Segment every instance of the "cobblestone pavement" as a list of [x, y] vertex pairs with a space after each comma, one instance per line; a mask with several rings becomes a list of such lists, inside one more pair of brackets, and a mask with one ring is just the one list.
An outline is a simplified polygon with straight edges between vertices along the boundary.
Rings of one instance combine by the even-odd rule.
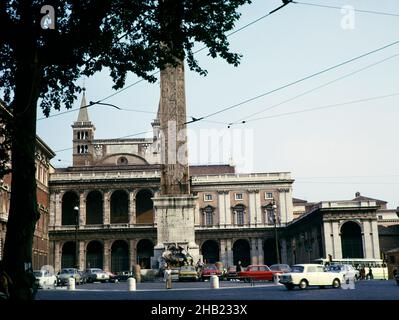
[[210, 282], [189, 282], [185, 283], [173, 282], [172, 289], [165, 289], [165, 283], [160, 282], [142, 283], [138, 283], [136, 291], [129, 292], [127, 282], [115, 283], [100, 283], [88, 284], [77, 286], [75, 291], [70, 291], [63, 287], [58, 287], [54, 289], [40, 289], [37, 295], [37, 300], [399, 300], [399, 287], [394, 280], [373, 280], [357, 282], [354, 290], [333, 289], [331, 288], [320, 289], [317, 287], [304, 290], [295, 289], [288, 292], [284, 286], [266, 282], [258, 282], [253, 285], [241, 282], [220, 281], [220, 289], [210, 289]]

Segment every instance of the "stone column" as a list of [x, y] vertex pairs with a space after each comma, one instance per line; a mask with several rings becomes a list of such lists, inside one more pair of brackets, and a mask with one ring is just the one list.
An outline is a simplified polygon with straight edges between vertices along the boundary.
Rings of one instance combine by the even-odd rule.
[[258, 264], [258, 252], [257, 243], [257, 239], [253, 238], [251, 238], [251, 248], [250, 252], [251, 258], [251, 264]]
[[79, 223], [81, 227], [85, 226], [86, 224], [86, 198], [87, 194], [84, 192], [80, 192], [79, 197], [80, 195], [79, 204]]
[[[287, 193], [289, 193], [290, 189], [288, 188], [282, 188], [278, 190], [279, 192], [279, 198], [280, 218], [280, 222], [281, 224], [285, 224], [290, 221], [290, 218], [292, 221], [292, 207], [290, 210], [289, 206], [289, 202], [287, 198]], [[290, 201], [292, 202], [292, 198]], [[288, 211], [291, 210], [291, 212]]]
[[288, 191], [285, 193], [286, 209], [286, 223], [288, 223], [292, 221], [293, 219], [293, 210], [292, 191], [292, 187], [287, 188], [289, 189], [285, 189]]
[[324, 248], [325, 258], [327, 258], [330, 253], [333, 257], [334, 253], [333, 244], [331, 237], [332, 233], [331, 226], [329, 221], [324, 221], [323, 224], [323, 228]]
[[79, 270], [85, 270], [86, 268], [86, 254], [85, 245], [85, 241], [79, 241]]
[[373, 258], [378, 259], [380, 259], [381, 254], [380, 249], [379, 240], [378, 225], [376, 220], [372, 220], [371, 223], [372, 236], [373, 242], [374, 254]]
[[257, 242], [258, 250], [258, 263], [260, 264], [264, 264], [264, 257], [263, 246], [263, 242], [261, 238], [258, 238]]
[[368, 221], [364, 221], [362, 222], [363, 228], [363, 247], [364, 257], [367, 258], [373, 258], [373, 246], [371, 233], [370, 222]]
[[219, 221], [220, 227], [225, 227], [226, 223], [226, 210], [224, 198], [225, 198], [224, 191], [219, 191], [217, 192], [218, 196], [218, 203]]
[[[49, 227], [53, 227], [55, 226], [56, 204], [56, 195], [55, 193], [51, 193], [50, 196], [50, 201], [49, 206], [50, 210], [49, 219]], [[1, 251], [1, 247], [0, 249]]]
[[231, 226], [232, 222], [232, 214], [231, 207], [230, 196], [229, 191], [225, 191], [224, 193], [225, 205], [225, 215], [226, 219], [225, 220], [226, 226]]
[[103, 224], [105, 225], [109, 225], [110, 223], [110, 198], [111, 192], [107, 190], [106, 189], [103, 193]]
[[260, 194], [259, 190], [255, 190], [255, 219], [256, 225], [261, 225], [262, 223], [262, 214], [261, 205]]
[[281, 239], [281, 263], [286, 264], [288, 263], [287, 246], [287, 244], [286, 239]]
[[[196, 201], [194, 215], [194, 225], [196, 226], [200, 226], [201, 224], [201, 214], [202, 214], [199, 203], [200, 202]], [[197, 193], [192, 194], [195, 196], [197, 196]]]
[[226, 241], [225, 239], [221, 239], [220, 242], [220, 254], [219, 252], [220, 257], [220, 261], [222, 261], [223, 265], [226, 266], [227, 266], [228, 261], [227, 256], [227, 248]]
[[62, 255], [61, 249], [62, 251], [61, 245], [59, 241], [55, 241], [54, 244], [54, 265], [55, 273], [57, 273], [60, 271], [61, 267], [61, 253]]
[[233, 266], [234, 262], [233, 261], [233, 257], [232, 244], [232, 240], [230, 239], [226, 239], [227, 256], [227, 265], [229, 266]]
[[135, 194], [134, 190], [130, 190], [129, 193], [129, 224], [132, 226], [136, 224], [136, 209]]
[[129, 240], [129, 269], [130, 271], [133, 270], [133, 267], [136, 263], [137, 265], [137, 240], [133, 239]]
[[249, 224], [250, 226], [254, 226], [255, 222], [256, 211], [255, 196], [254, 190], [248, 190], [249, 202], [248, 213], [249, 217]]
[[62, 192], [58, 192], [57, 190], [55, 197], [55, 218], [54, 225], [57, 226], [61, 226], [62, 222], [62, 197], [64, 193]]
[[104, 244], [103, 259], [103, 270], [106, 271], [110, 271], [111, 265], [110, 256], [111, 258], [111, 240], [104, 240]]
[[333, 257], [336, 259], [342, 259], [342, 250], [340, 233], [339, 226], [339, 222], [334, 221], [333, 223], [332, 221], [333, 237], [334, 249], [334, 253]]

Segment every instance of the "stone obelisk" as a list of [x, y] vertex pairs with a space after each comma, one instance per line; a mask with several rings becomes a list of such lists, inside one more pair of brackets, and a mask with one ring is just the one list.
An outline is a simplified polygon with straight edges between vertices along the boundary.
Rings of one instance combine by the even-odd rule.
[[192, 196], [190, 192], [186, 127], [186, 109], [184, 67], [182, 60], [177, 66], [168, 66], [161, 71], [160, 78], [161, 85], [160, 110], [161, 161], [161, 186], [160, 195], [153, 198], [156, 218], [157, 232], [157, 244], [154, 249], [154, 259], [160, 262], [160, 258], [170, 245], [182, 248], [193, 258], [194, 262], [198, 260], [199, 254], [199, 248], [195, 242], [194, 221], [194, 211], [197, 197]]

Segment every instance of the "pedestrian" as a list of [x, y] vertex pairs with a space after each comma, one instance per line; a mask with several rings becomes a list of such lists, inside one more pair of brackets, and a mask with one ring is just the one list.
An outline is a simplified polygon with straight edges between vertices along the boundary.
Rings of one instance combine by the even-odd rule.
[[6, 272], [2, 261], [0, 261], [0, 299], [9, 299], [10, 297], [10, 291], [13, 284], [11, 278]]
[[242, 271], [241, 261], [239, 261], [237, 262], [236, 271], [237, 273]]
[[363, 265], [360, 270], [360, 279], [363, 280], [365, 279], [365, 269]]
[[166, 269], [164, 273], [164, 278], [166, 285], [166, 289], [171, 289], [172, 287], [172, 272], [170, 266], [171, 265], [167, 265]]
[[201, 270], [202, 270], [203, 264], [200, 258], [196, 264], [196, 268], [197, 272]]
[[373, 275], [371, 267], [369, 267], [369, 269], [367, 277], [370, 281], [371, 280], [373, 279]]

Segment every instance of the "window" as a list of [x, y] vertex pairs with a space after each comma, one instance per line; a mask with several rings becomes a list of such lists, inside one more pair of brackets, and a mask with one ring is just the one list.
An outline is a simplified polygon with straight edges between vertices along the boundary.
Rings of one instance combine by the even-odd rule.
[[378, 219], [381, 220], [383, 219], [383, 216], [382, 215], [378, 215]]
[[117, 161], [117, 164], [120, 165], [127, 165], [128, 163], [128, 162], [127, 158], [122, 156], [123, 157], [119, 157]]
[[260, 266], [259, 269], [259, 271], [270, 271], [269, 267], [267, 266]]
[[316, 272], [316, 267], [312, 266], [310, 266], [307, 268], [307, 272], [311, 273], [312, 272]]
[[213, 225], [213, 212], [211, 211], [206, 211], [206, 225]]
[[204, 210], [204, 219], [205, 225], [213, 225], [213, 208], [211, 206], [207, 206]]
[[317, 272], [324, 272], [324, 267], [322, 266], [317, 266], [316, 268]]
[[265, 210], [266, 214], [266, 218], [265, 220], [267, 225], [274, 225], [275, 221], [274, 213], [273, 210], [269, 210], [267, 209]]
[[273, 194], [270, 192], [266, 192], [265, 195], [265, 199], [272, 199], [273, 198]]
[[244, 214], [243, 210], [238, 210], [237, 213], [237, 225], [244, 225]]
[[241, 193], [235, 193], [235, 200], [243, 200], [243, 194]]
[[212, 194], [204, 194], [204, 201], [212, 201], [213, 199]]

